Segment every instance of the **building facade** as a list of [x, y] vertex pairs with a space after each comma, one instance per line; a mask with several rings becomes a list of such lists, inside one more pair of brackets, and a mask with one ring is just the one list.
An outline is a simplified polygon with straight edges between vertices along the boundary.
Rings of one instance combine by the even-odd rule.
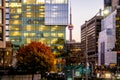
[[[104, 17], [100, 16], [96, 16], [92, 18], [88, 21], [86, 22], [88, 23], [83, 24], [81, 27], [81, 50], [85, 58], [86, 56], [85, 57], [86, 50], [86, 46], [87, 48], [87, 50], [88, 54], [87, 52], [89, 62], [96, 63], [97, 63], [98, 55], [98, 35], [101, 30], [101, 19]], [[87, 47], [86, 45], [86, 40], [87, 41]], [[83, 63], [85, 60], [86, 59], [83, 59]]]
[[[55, 54], [57, 53], [57, 50], [58, 49], [60, 49], [64, 48], [64, 46], [66, 38], [65, 34], [66, 32], [66, 27], [68, 23], [68, 0], [6, 0], [6, 6], [7, 4], [6, 11], [6, 18], [7, 32], [9, 35], [8, 37], [7, 35], [7, 40], [12, 42], [14, 50], [15, 49], [19, 49], [17, 48], [21, 45], [25, 45], [32, 42], [33, 41], [41, 42], [51, 47], [52, 52]], [[58, 48], [56, 49], [54, 48]]]
[[5, 1], [4, 0], [0, 0], [0, 48], [5, 48], [6, 47], [5, 40]]
[[74, 64], [78, 64], [81, 63], [82, 57], [81, 49], [80, 44], [79, 42], [71, 41], [67, 41], [66, 44], [66, 48], [68, 56], [67, 57], [66, 61], [66, 65]]
[[116, 10], [117, 7], [120, 7], [117, 5], [120, 5], [120, 0], [104, 0], [104, 8], [110, 8], [112, 12], [113, 11]]
[[101, 23], [102, 24], [101, 27], [101, 32], [99, 33], [98, 46], [98, 63], [99, 67], [101, 65], [109, 66], [111, 64], [116, 64], [117, 62], [117, 56], [116, 51], [112, 51], [112, 50], [115, 46], [116, 36], [115, 32], [116, 22], [115, 23], [116, 17], [116, 11], [113, 12], [102, 20]]
[[117, 9], [116, 20], [115, 18], [116, 22], [116, 28], [115, 26], [116, 32], [116, 36], [115, 49], [114, 47], [113, 51], [117, 51], [117, 65], [119, 65], [120, 67], [120, 33], [119, 35], [120, 31], [120, 8]]

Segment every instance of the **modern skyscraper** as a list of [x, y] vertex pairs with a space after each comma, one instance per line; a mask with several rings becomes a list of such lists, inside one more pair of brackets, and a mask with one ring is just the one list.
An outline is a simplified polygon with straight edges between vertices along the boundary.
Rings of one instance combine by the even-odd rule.
[[32, 41], [36, 41], [41, 42], [51, 47], [51, 51], [52, 50], [54, 54], [56, 54], [58, 49], [62, 49], [64, 46], [64, 45], [66, 38], [65, 34], [66, 32], [65, 30], [68, 23], [68, 0], [10, 0], [6, 0], [6, 3], [10, 5], [5, 9], [7, 10], [6, 17], [7, 15], [6, 24], [8, 27], [8, 33], [9, 35], [7, 39], [12, 42], [14, 49], [17, 49], [17, 46], [24, 45], [29, 43]]
[[103, 17], [105, 18], [101, 20], [101, 32], [99, 32], [98, 45], [98, 63], [99, 67], [101, 65], [109, 66], [111, 64], [117, 64], [117, 56], [116, 51], [112, 51], [112, 50], [115, 46], [116, 36], [115, 32], [116, 32], [115, 28], [116, 24], [115, 18], [116, 18], [117, 11], [115, 11], [111, 13], [105, 17]]

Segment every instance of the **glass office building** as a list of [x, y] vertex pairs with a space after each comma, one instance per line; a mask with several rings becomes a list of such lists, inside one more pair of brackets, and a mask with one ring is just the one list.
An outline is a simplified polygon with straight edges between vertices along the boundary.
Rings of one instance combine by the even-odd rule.
[[66, 34], [65, 36], [66, 31], [66, 27], [68, 23], [68, 1], [66, 0], [6, 0], [6, 19], [7, 31], [8, 37], [7, 35], [7, 40], [12, 42], [14, 49], [17, 49], [18, 46], [23, 45], [30, 43], [33, 41], [41, 42], [51, 47], [51, 49], [55, 55], [57, 53], [57, 49], [61, 49], [64, 48], [65, 41], [66, 39]]

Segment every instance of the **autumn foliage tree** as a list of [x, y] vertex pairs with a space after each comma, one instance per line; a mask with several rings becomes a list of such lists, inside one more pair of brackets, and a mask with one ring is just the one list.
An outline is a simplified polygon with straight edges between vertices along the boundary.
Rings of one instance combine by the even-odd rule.
[[33, 42], [29, 44], [20, 48], [18, 51], [17, 56], [16, 54], [17, 61], [16, 66], [17, 64], [18, 69], [28, 72], [37, 73], [35, 72], [43, 73], [47, 71], [53, 71], [55, 68], [54, 60], [55, 60], [54, 56], [51, 52], [50, 47], [47, 46], [39, 42]]

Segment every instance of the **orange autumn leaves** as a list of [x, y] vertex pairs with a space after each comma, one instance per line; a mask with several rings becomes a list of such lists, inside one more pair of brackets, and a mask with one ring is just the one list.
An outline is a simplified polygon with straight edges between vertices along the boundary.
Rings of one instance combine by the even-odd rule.
[[17, 56], [16, 54], [17, 62], [17, 66], [23, 68], [21, 69], [26, 69], [27, 67], [27, 70], [34, 70], [34, 72], [38, 71], [40, 72], [53, 71], [55, 68], [54, 59], [55, 61], [54, 53], [53, 55], [50, 49], [51, 48], [39, 42], [33, 42], [29, 44], [20, 48], [18, 51]]

